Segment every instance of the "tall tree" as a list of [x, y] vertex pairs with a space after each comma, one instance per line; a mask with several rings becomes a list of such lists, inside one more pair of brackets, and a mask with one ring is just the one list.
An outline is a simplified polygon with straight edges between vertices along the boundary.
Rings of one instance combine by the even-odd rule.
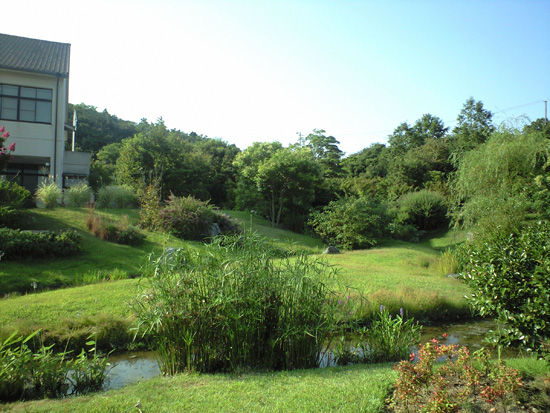
[[239, 171], [238, 184], [236, 189], [237, 197], [237, 207], [244, 209], [248, 208], [257, 210], [268, 217], [273, 226], [278, 226], [283, 222], [287, 223], [296, 217], [306, 214], [315, 198], [315, 189], [319, 184], [322, 177], [322, 171], [310, 148], [283, 147], [278, 141], [271, 143], [255, 143], [236, 157], [235, 164]]
[[441, 139], [445, 137], [448, 130], [444, 125], [443, 121], [439, 117], [428, 114], [424, 114], [421, 118], [417, 120], [412, 127], [405, 122], [400, 124], [388, 138], [388, 142], [392, 153], [397, 155], [405, 153], [410, 150], [421, 146], [425, 144], [426, 140], [431, 139]]
[[286, 148], [275, 153], [267, 160], [260, 165], [255, 180], [257, 188], [267, 201], [268, 206], [267, 210], [272, 226], [280, 226], [282, 214], [285, 209], [288, 214], [303, 214], [309, 209], [315, 197], [315, 189], [321, 178], [321, 169], [309, 150]]
[[337, 146], [341, 143], [332, 136], [326, 136], [326, 131], [321, 129], [314, 129], [311, 133], [307, 135], [302, 145], [302, 146], [310, 148], [315, 158], [318, 160], [322, 167], [325, 177], [333, 177], [337, 175], [341, 168], [340, 162], [344, 154]]
[[493, 113], [484, 109], [482, 101], [476, 101], [471, 96], [464, 104], [457, 118], [457, 126], [453, 129], [452, 134], [453, 148], [452, 155], [456, 166], [465, 153], [473, 149], [479, 145], [487, 141], [492, 134], [496, 129], [492, 121]]

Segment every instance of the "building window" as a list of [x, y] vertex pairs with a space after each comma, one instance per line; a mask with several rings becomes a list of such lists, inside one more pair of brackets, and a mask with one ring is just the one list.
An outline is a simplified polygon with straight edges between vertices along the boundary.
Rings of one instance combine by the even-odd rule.
[[52, 115], [52, 96], [53, 94], [51, 89], [46, 89], [0, 84], [0, 119], [26, 122], [41, 123], [51, 123]]

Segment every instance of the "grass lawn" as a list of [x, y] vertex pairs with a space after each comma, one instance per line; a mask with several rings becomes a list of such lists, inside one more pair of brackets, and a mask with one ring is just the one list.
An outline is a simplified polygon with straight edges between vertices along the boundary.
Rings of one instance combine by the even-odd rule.
[[[147, 257], [151, 252], [160, 253], [167, 247], [180, 247], [187, 243], [163, 233], [155, 233], [144, 231], [147, 237], [144, 243], [137, 247], [126, 246], [100, 240], [91, 234], [84, 225], [89, 212], [87, 208], [74, 209], [66, 208], [50, 209], [34, 209], [29, 211], [33, 223], [26, 229], [47, 229], [51, 230], [70, 229], [76, 230], [82, 237], [82, 252], [76, 256], [57, 259], [46, 259], [27, 261], [1, 261], [0, 272], [0, 296], [15, 292], [28, 292], [33, 291], [32, 284], [35, 282], [39, 290], [58, 288], [86, 283], [86, 279], [90, 280], [134, 277], [140, 274], [141, 267], [145, 262]], [[122, 210], [110, 209], [95, 211], [104, 216], [114, 218], [124, 214], [128, 216], [131, 222], [137, 222], [139, 218], [137, 210], [126, 209]]]
[[434, 267], [441, 252], [418, 244], [402, 243], [393, 242], [393, 245], [376, 248], [369, 250], [352, 251], [326, 257], [329, 263], [339, 268], [339, 283], [364, 294], [369, 301], [363, 311], [366, 318], [382, 304], [391, 311], [396, 312], [402, 307], [412, 316], [421, 320], [431, 320], [468, 317], [470, 312], [464, 299], [469, 290], [462, 282], [438, 273]]
[[305, 252], [312, 253], [321, 253], [326, 247], [320, 240], [307, 235], [295, 233], [278, 228], [271, 227], [269, 221], [257, 215], [250, 214], [249, 212], [239, 211], [223, 211], [239, 221], [243, 226], [247, 230], [251, 229], [262, 236], [273, 240], [276, 245], [286, 249], [298, 249]]
[[6, 406], [8, 411], [57, 412], [119, 412], [128, 411], [137, 412], [135, 405], [139, 400], [142, 412], [174, 412], [178, 411], [207, 412], [222, 411], [226, 412], [259, 411], [301, 412], [308, 411], [379, 412], [383, 407], [390, 387], [396, 375], [389, 363], [377, 365], [364, 365], [318, 369], [232, 375], [218, 374], [213, 375], [183, 374], [172, 377], [160, 377], [113, 391], [55, 401], [51, 400], [10, 404]]
[[[18, 262], [2, 261], [0, 268], [0, 291], [2, 295], [15, 291], [32, 291], [31, 284], [37, 282], [38, 292], [0, 300], [0, 338], [16, 330], [25, 335], [41, 327], [58, 344], [69, 337], [75, 345], [93, 331], [97, 332], [100, 340], [107, 346], [111, 342], [118, 342], [117, 348], [128, 345], [129, 335], [117, 334], [117, 330], [125, 330], [130, 326], [132, 313], [128, 304], [137, 294], [138, 279], [127, 279], [141, 273], [141, 267], [151, 252], [160, 254], [167, 246], [201, 248], [201, 244], [182, 241], [164, 234], [147, 232], [147, 242], [139, 247], [123, 246], [103, 241], [91, 235], [85, 227], [85, 220], [89, 212], [86, 208], [78, 209], [57, 208], [53, 210], [34, 209], [31, 213], [34, 219], [33, 227], [39, 229], [73, 228], [81, 233], [83, 238], [83, 252], [78, 256], [54, 260], [39, 260]], [[403, 306], [412, 317], [423, 322], [446, 318], [469, 317], [469, 311], [463, 297], [469, 291], [461, 282], [438, 274], [433, 269], [441, 250], [454, 243], [457, 236], [442, 231], [418, 244], [389, 241], [374, 249], [324, 256], [329, 262], [339, 268], [338, 287], [345, 294], [345, 287], [351, 287], [350, 296], [362, 294], [368, 299], [358, 313], [358, 317], [369, 320], [382, 304], [395, 313]], [[243, 212], [231, 212], [231, 215], [267, 238], [276, 239], [279, 246], [318, 254], [325, 248], [318, 239], [270, 227], [268, 220]], [[99, 210], [107, 216], [114, 217], [126, 214], [135, 223], [138, 219], [138, 210]], [[68, 287], [46, 292], [40, 290]]]
[[[171, 377], [157, 377], [116, 390], [60, 400], [44, 400], [0, 405], [0, 410], [19, 412], [73, 412], [77, 411], [94, 412], [138, 412], [136, 405], [139, 401], [142, 412], [168, 412], [181, 411], [204, 412], [231, 412], [250, 411], [257, 412], [294, 411], [307, 412], [330, 411], [355, 412], [376, 412], [383, 411], [386, 399], [390, 396], [391, 387], [397, 375], [392, 364], [386, 364], [359, 365], [318, 369], [275, 372], [251, 372], [238, 375], [218, 374], [182, 374]], [[550, 372], [549, 366], [542, 361], [531, 358], [506, 359], [507, 366], [517, 369], [525, 384], [517, 396], [522, 405], [546, 412], [550, 401], [548, 394], [550, 386], [545, 378]]]

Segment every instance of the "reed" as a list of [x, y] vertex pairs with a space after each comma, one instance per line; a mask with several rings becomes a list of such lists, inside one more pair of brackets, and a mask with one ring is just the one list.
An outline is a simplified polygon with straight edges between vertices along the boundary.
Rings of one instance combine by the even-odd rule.
[[278, 254], [261, 238], [251, 233], [240, 236], [223, 237], [200, 252], [190, 249], [178, 249], [155, 261], [156, 268], [148, 282], [150, 286], [142, 291], [133, 304], [137, 317], [136, 332], [152, 335], [163, 373], [170, 374], [185, 371], [214, 372], [255, 368], [276, 370], [318, 367], [337, 320], [337, 307], [334, 293], [327, 283], [333, 270], [323, 261], [302, 256], [290, 258], [274, 259]]

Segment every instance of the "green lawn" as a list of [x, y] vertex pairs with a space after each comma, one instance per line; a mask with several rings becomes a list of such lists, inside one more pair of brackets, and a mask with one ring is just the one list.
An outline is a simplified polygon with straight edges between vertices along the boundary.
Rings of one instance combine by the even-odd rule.
[[[125, 278], [138, 276], [141, 272], [141, 267], [145, 262], [147, 257], [151, 252], [160, 253], [167, 247], [182, 247], [185, 242], [166, 234], [144, 231], [147, 237], [143, 245], [136, 247], [126, 246], [100, 240], [91, 234], [85, 227], [85, 221], [89, 213], [87, 208], [74, 209], [64, 208], [58, 208], [50, 210], [34, 209], [29, 212], [33, 223], [27, 229], [48, 229], [52, 230], [69, 229], [76, 230], [82, 237], [82, 252], [75, 256], [57, 259], [47, 259], [23, 261], [1, 261], [0, 272], [0, 296], [15, 292], [28, 292], [33, 291], [32, 286], [35, 282], [39, 290], [57, 288], [82, 284], [86, 283], [86, 279], [113, 278]], [[139, 218], [137, 210], [126, 209], [122, 210], [111, 209], [96, 211], [105, 216], [115, 218], [124, 214], [128, 216], [131, 222], [137, 222]]]
[[367, 296], [368, 304], [364, 311], [366, 317], [382, 305], [395, 312], [403, 307], [410, 315], [423, 320], [435, 320], [445, 318], [463, 318], [471, 315], [463, 297], [468, 294], [468, 288], [460, 281], [438, 273], [433, 267], [441, 253], [437, 250], [420, 245], [401, 242], [388, 246], [327, 256], [328, 262], [340, 269], [339, 278], [340, 285], [349, 286]]
[[243, 226], [247, 230], [251, 229], [261, 235], [274, 241], [277, 246], [288, 249], [298, 249], [305, 252], [312, 253], [321, 253], [326, 247], [320, 240], [307, 235], [295, 233], [278, 228], [275, 228], [270, 225], [269, 221], [257, 215], [250, 214], [249, 212], [239, 211], [223, 211], [232, 217], [238, 220]]
[[[141, 247], [123, 246], [103, 241], [91, 235], [84, 226], [88, 209], [57, 208], [53, 210], [33, 209], [34, 228], [49, 229], [73, 228], [81, 233], [83, 238], [83, 250], [80, 255], [63, 259], [15, 262], [3, 261], [0, 268], [0, 291], [4, 294], [14, 291], [31, 291], [29, 295], [13, 296], [0, 302], [0, 338], [16, 329], [25, 335], [41, 327], [57, 344], [69, 337], [75, 345], [95, 330], [105, 346], [115, 340], [123, 349], [129, 337], [112, 330], [124, 330], [130, 326], [132, 313], [129, 303], [137, 294], [138, 279], [129, 279], [142, 273], [142, 267], [150, 253], [160, 254], [167, 246], [201, 248], [201, 243], [192, 243], [176, 239], [165, 234], [147, 232], [147, 242]], [[404, 307], [410, 315], [423, 322], [447, 318], [469, 317], [470, 313], [463, 298], [469, 290], [459, 281], [437, 274], [433, 267], [443, 249], [453, 244], [457, 237], [455, 233], [440, 232], [418, 244], [392, 241], [387, 241], [380, 247], [369, 250], [346, 252], [322, 257], [339, 269], [336, 282], [341, 292], [355, 298], [362, 294], [367, 299], [357, 313], [357, 317], [369, 320], [382, 303], [393, 313]], [[265, 219], [242, 212], [231, 212], [232, 216], [267, 238], [276, 239], [279, 247], [319, 254], [325, 248], [318, 239], [271, 227]], [[114, 217], [126, 214], [135, 222], [139, 219], [137, 210], [100, 210], [103, 215]], [[32, 282], [38, 283], [38, 292], [32, 292]], [[41, 288], [56, 290], [41, 292]]]
[[[181, 374], [171, 377], [158, 377], [124, 387], [116, 390], [60, 400], [44, 400], [0, 405], [0, 410], [19, 412], [137, 412], [136, 403], [145, 412], [177, 412], [181, 411], [202, 412], [239, 412], [243, 411], [260, 412], [326, 412], [331, 411], [354, 412], [378, 412], [383, 410], [397, 374], [392, 364], [361, 365], [305, 370], [274, 372], [249, 372], [238, 375], [218, 374]], [[506, 359], [506, 365], [517, 370], [527, 386], [519, 397], [522, 402], [538, 407], [538, 411], [547, 411], [549, 399], [544, 390], [549, 388], [545, 379], [550, 372], [548, 364], [533, 358]]]
[[390, 364], [381, 364], [263, 373], [248, 373], [240, 375], [217, 374], [213, 375], [183, 374], [172, 377], [159, 377], [120, 389], [88, 396], [71, 398], [59, 401], [51, 400], [9, 404], [8, 411], [57, 412], [137, 412], [135, 405], [139, 400], [142, 412], [215, 412], [219, 411], [228, 412], [258, 411], [301, 412], [333, 411], [352, 412], [377, 412], [382, 410], [390, 387], [396, 375]]

